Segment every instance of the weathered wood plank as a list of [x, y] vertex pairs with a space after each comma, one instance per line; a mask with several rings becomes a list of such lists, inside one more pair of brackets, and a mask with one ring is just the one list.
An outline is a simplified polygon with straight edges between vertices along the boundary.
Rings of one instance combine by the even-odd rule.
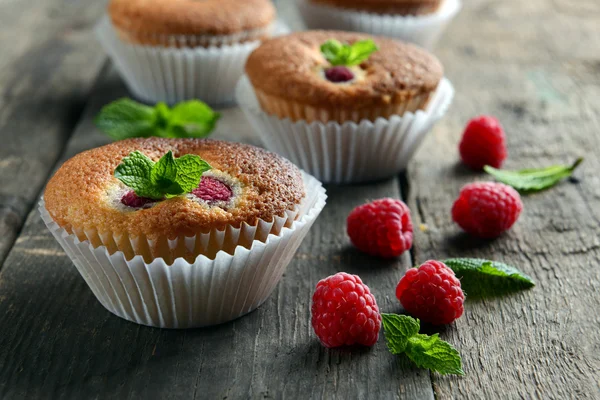
[[[600, 188], [598, 175], [600, 147], [600, 114], [598, 77], [600, 73], [600, 4], [586, 1], [586, 13], [575, 12], [575, 2], [547, 1], [471, 1], [449, 32], [438, 53], [458, 91], [456, 101], [444, 123], [426, 142], [410, 169], [410, 205], [418, 222], [427, 225], [427, 232], [417, 232], [414, 253], [417, 262], [454, 256], [470, 256], [497, 259], [516, 265], [535, 278], [538, 284], [533, 290], [498, 299], [467, 303], [465, 316], [441, 334], [461, 351], [467, 376], [463, 378], [443, 378], [433, 374], [435, 392], [438, 398], [507, 398], [551, 398], [600, 398], [599, 316], [596, 311], [600, 305], [600, 274], [597, 267], [600, 257]], [[565, 183], [544, 193], [524, 197], [525, 209], [520, 221], [511, 232], [494, 241], [476, 241], [462, 234], [451, 221], [450, 208], [461, 186], [471, 181], [489, 179], [483, 174], [473, 173], [458, 165], [457, 144], [464, 125], [469, 118], [482, 113], [499, 116], [507, 131], [510, 155], [506, 168], [530, 167], [570, 162], [582, 155], [588, 157], [578, 174], [580, 183]]]
[[48, 175], [61, 153], [68, 138], [80, 115], [91, 87], [105, 59], [104, 55], [94, 46], [88, 45], [92, 39], [91, 28], [104, 8], [104, 1], [84, 1], [50, 0], [42, 2], [24, 0], [0, 2], [0, 47], [2, 54], [0, 60], [0, 267]]
[[[409, 256], [390, 262], [377, 261], [351, 250], [344, 229], [345, 219], [350, 209], [370, 198], [400, 195], [397, 181], [387, 181], [380, 184], [329, 189], [330, 202], [293, 261], [277, 290], [259, 310], [234, 322], [213, 328], [188, 331], [167, 331], [138, 326], [110, 315], [94, 298], [81, 277], [44, 227], [36, 212], [31, 213], [17, 242], [8, 257], [0, 280], [0, 398], [29, 398], [46, 397], [85, 398], [93, 395], [100, 398], [319, 398], [335, 394], [340, 398], [362, 397], [434, 399], [429, 373], [412, 367], [407, 361], [389, 354], [383, 341], [370, 350], [350, 351], [328, 351], [319, 344], [310, 327], [310, 298], [318, 280], [339, 271], [358, 273], [373, 290], [382, 309], [389, 312], [397, 311], [397, 302], [393, 296], [395, 284], [410, 263]], [[126, 93], [112, 71], [99, 87], [69, 145], [66, 154], [71, 155], [86, 148], [103, 144], [108, 140], [93, 128], [91, 119], [103, 104]], [[215, 138], [257, 142], [238, 109], [227, 109], [216, 133]]]

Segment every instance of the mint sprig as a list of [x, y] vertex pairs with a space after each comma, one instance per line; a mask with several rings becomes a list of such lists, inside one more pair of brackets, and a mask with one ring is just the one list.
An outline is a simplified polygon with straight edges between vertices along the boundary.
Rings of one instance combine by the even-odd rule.
[[494, 168], [490, 166], [485, 166], [484, 170], [498, 181], [506, 184], [522, 192], [535, 192], [547, 189], [555, 185], [565, 178], [570, 177], [578, 166], [583, 162], [583, 158], [579, 158], [571, 165], [558, 165], [537, 169], [525, 169], [516, 171], [502, 170]]
[[497, 296], [510, 293], [521, 290], [528, 289], [536, 285], [533, 279], [512, 266], [499, 262], [481, 259], [467, 258], [455, 258], [446, 260], [443, 262], [454, 271], [457, 276], [461, 281], [461, 287], [467, 294], [469, 298], [480, 298]]
[[156, 163], [139, 151], [134, 151], [124, 158], [121, 163], [114, 171], [114, 176], [127, 186], [134, 190], [138, 196], [158, 200], [177, 196], [194, 190], [199, 184], [203, 173], [213, 168], [208, 163], [196, 155], [185, 155], [179, 158], [175, 158], [170, 150]]
[[332, 66], [353, 66], [358, 65], [367, 60], [373, 52], [380, 50], [372, 39], [358, 41], [352, 44], [344, 44], [334, 39], [331, 39], [321, 45], [320, 49], [324, 57]]
[[381, 313], [384, 330], [384, 334], [388, 348], [392, 354], [404, 354], [415, 363], [418, 367], [428, 369], [443, 374], [449, 374], [464, 375], [462, 368], [462, 361], [459, 353], [452, 345], [440, 339], [438, 334], [431, 335], [419, 334], [420, 324], [419, 320], [405, 315], [387, 314]]
[[206, 103], [195, 100], [180, 103], [170, 109], [165, 103], [159, 103], [154, 107], [147, 106], [127, 98], [123, 98], [106, 105], [95, 119], [96, 126], [114, 140], [120, 140], [137, 137], [149, 137], [154, 136], [168, 138], [200, 138], [208, 136], [214, 129], [221, 114], [213, 111]]

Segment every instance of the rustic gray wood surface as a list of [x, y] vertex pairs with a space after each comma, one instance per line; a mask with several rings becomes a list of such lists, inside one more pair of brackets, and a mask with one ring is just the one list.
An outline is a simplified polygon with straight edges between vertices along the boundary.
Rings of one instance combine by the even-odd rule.
[[[364, 186], [328, 187], [328, 204], [270, 299], [255, 312], [229, 324], [202, 330], [170, 331], [137, 326], [111, 315], [101, 306], [41, 222], [34, 205], [47, 178], [61, 161], [80, 151], [106, 143], [108, 139], [94, 129], [91, 119], [103, 104], [127, 94], [121, 82], [96, 45], [90, 30], [103, 9], [103, 2], [50, 0], [44, 2], [0, 0], [0, 329], [0, 399], [41, 398], [237, 398], [413, 398], [417, 399], [486, 398], [600, 398], [600, 318], [597, 311], [600, 304], [600, 179], [596, 171], [600, 168], [600, 4], [594, 0], [469, 1], [436, 50], [457, 90], [457, 98], [447, 117], [436, 127], [411, 164], [406, 177]], [[440, 333], [462, 353], [466, 377], [443, 377], [415, 368], [403, 358], [389, 355], [382, 338], [372, 350], [325, 350], [315, 338], [309, 323], [310, 296], [318, 280], [339, 271], [359, 274], [373, 290], [383, 312], [401, 312], [393, 289], [405, 270], [414, 263], [450, 256], [478, 256], [502, 260], [518, 266], [537, 280], [538, 287], [516, 295], [466, 304], [465, 316]], [[578, 156], [587, 156], [576, 183], [566, 182], [550, 191], [525, 197], [525, 212], [513, 231], [492, 242], [475, 241], [461, 234], [448, 215], [452, 203], [462, 184], [486, 178], [457, 165], [456, 145], [466, 120], [479, 113], [492, 113], [502, 120], [508, 133], [511, 168], [569, 162]], [[344, 224], [348, 211], [365, 200], [388, 196], [399, 197], [401, 188], [418, 227], [413, 251], [396, 261], [380, 261], [353, 251], [345, 235]], [[259, 144], [238, 108], [226, 108], [215, 137]], [[278, 1], [282, 14], [295, 28], [299, 26], [290, 2]]]
[[77, 0], [48, 0], [41, 2], [30, 0], [0, 0], [0, 238], [0, 265], [4, 259], [55, 163], [63, 150], [79, 118], [93, 83], [106, 59], [93, 43], [93, 36], [90, 30], [105, 6], [100, 2]]

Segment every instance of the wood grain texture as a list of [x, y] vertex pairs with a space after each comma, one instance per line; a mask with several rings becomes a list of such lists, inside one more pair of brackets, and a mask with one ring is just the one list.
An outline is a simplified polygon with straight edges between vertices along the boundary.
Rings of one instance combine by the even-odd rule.
[[[433, 374], [436, 395], [441, 399], [520, 398], [564, 399], [569, 398], [600, 398], [600, 318], [597, 312], [600, 302], [600, 273], [597, 267], [600, 257], [600, 182], [597, 171], [600, 167], [600, 84], [600, 7], [597, 2], [587, 2], [587, 12], [576, 12], [576, 2], [504, 1], [475, 0], [470, 2], [449, 31], [439, 54], [458, 93], [449, 115], [423, 146], [410, 170], [410, 204], [418, 223], [426, 224], [428, 231], [416, 235], [414, 254], [417, 262], [454, 256], [471, 256], [501, 260], [519, 267], [538, 282], [533, 290], [498, 299], [467, 302], [465, 316], [441, 334], [461, 351], [465, 365], [466, 378], [443, 378]], [[524, 211], [519, 222], [511, 232], [494, 241], [475, 241], [461, 233], [450, 217], [450, 208], [462, 185], [477, 180], [489, 180], [484, 174], [473, 173], [458, 165], [457, 143], [467, 119], [482, 113], [496, 115], [503, 123], [508, 134], [509, 160], [504, 167], [514, 169], [573, 162], [579, 155], [587, 158], [577, 174], [578, 183], [566, 182], [548, 191], [524, 197]]]
[[0, 0], [0, 220], [0, 267], [34, 201], [61, 152], [79, 117], [94, 80], [105, 59], [104, 55], [88, 44], [93, 40], [91, 29], [104, 7], [104, 0], [92, 2], [86, 1], [49, 0], [41, 2], [29, 0]]

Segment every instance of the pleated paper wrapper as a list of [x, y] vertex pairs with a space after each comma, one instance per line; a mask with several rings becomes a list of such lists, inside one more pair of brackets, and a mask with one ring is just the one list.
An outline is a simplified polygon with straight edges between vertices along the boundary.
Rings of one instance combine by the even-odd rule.
[[416, 16], [385, 15], [342, 9], [325, 5], [312, 3], [308, 0], [297, 0], [297, 5], [305, 23], [310, 29], [324, 29], [363, 32], [375, 35], [387, 36], [414, 43], [429, 50], [433, 48], [449, 23], [458, 13], [462, 7], [461, 0], [445, 0], [438, 10], [431, 14]]
[[[95, 31], [99, 41], [114, 63], [130, 92], [139, 100], [150, 103], [163, 102], [170, 104], [192, 99], [198, 99], [212, 105], [230, 104], [234, 99], [235, 86], [241, 75], [247, 58], [254, 49], [259, 46], [260, 41], [254, 41], [207, 47], [182, 47], [146, 46], [122, 41], [108, 17], [104, 17], [97, 25]], [[271, 28], [274, 35], [289, 33], [289, 28], [281, 21], [277, 21]], [[230, 42], [233, 38], [214, 36], [215, 43], [221, 41]]]
[[[230, 321], [250, 312], [263, 303], [275, 288], [299, 246], [325, 205], [326, 195], [320, 181], [304, 173], [306, 196], [297, 211], [270, 221], [259, 220], [260, 228], [254, 228], [255, 232], [274, 229], [279, 235], [269, 234], [265, 241], [254, 240], [250, 249], [240, 245], [236, 247], [233, 255], [221, 250], [213, 260], [200, 254], [192, 264], [179, 257], [170, 266], [160, 257], [147, 264], [139, 254], [128, 261], [123, 252], [117, 251], [111, 254], [105, 246], [93, 247], [88, 240], [80, 241], [75, 234], [70, 234], [56, 223], [49, 214], [42, 199], [39, 206], [39, 211], [46, 225], [72, 261], [100, 303], [110, 312], [129, 321], [154, 327], [180, 329], [214, 325]], [[215, 231], [202, 235], [201, 241], [224, 240], [224, 236], [237, 237], [251, 233], [253, 228], [248, 226], [237, 229], [230, 226], [226, 231]], [[176, 247], [180, 239], [193, 244], [197, 238], [182, 237], [169, 242]], [[288, 218], [296, 218], [290, 227], [285, 227]]]
[[454, 91], [452, 84], [444, 77], [425, 111], [408, 112], [400, 116], [393, 116], [389, 119], [379, 118], [374, 121], [363, 120], [359, 123], [351, 122], [339, 123], [332, 121], [325, 123], [316, 121], [311, 123], [300, 121], [294, 122], [289, 119], [282, 119], [266, 113], [261, 109], [253, 88], [248, 78], [244, 75], [238, 84], [236, 97], [239, 104], [266, 148], [287, 158], [301, 168], [325, 183], [356, 183], [380, 180], [394, 176], [406, 168], [409, 161], [429, 131], [445, 114], [453, 99]]

